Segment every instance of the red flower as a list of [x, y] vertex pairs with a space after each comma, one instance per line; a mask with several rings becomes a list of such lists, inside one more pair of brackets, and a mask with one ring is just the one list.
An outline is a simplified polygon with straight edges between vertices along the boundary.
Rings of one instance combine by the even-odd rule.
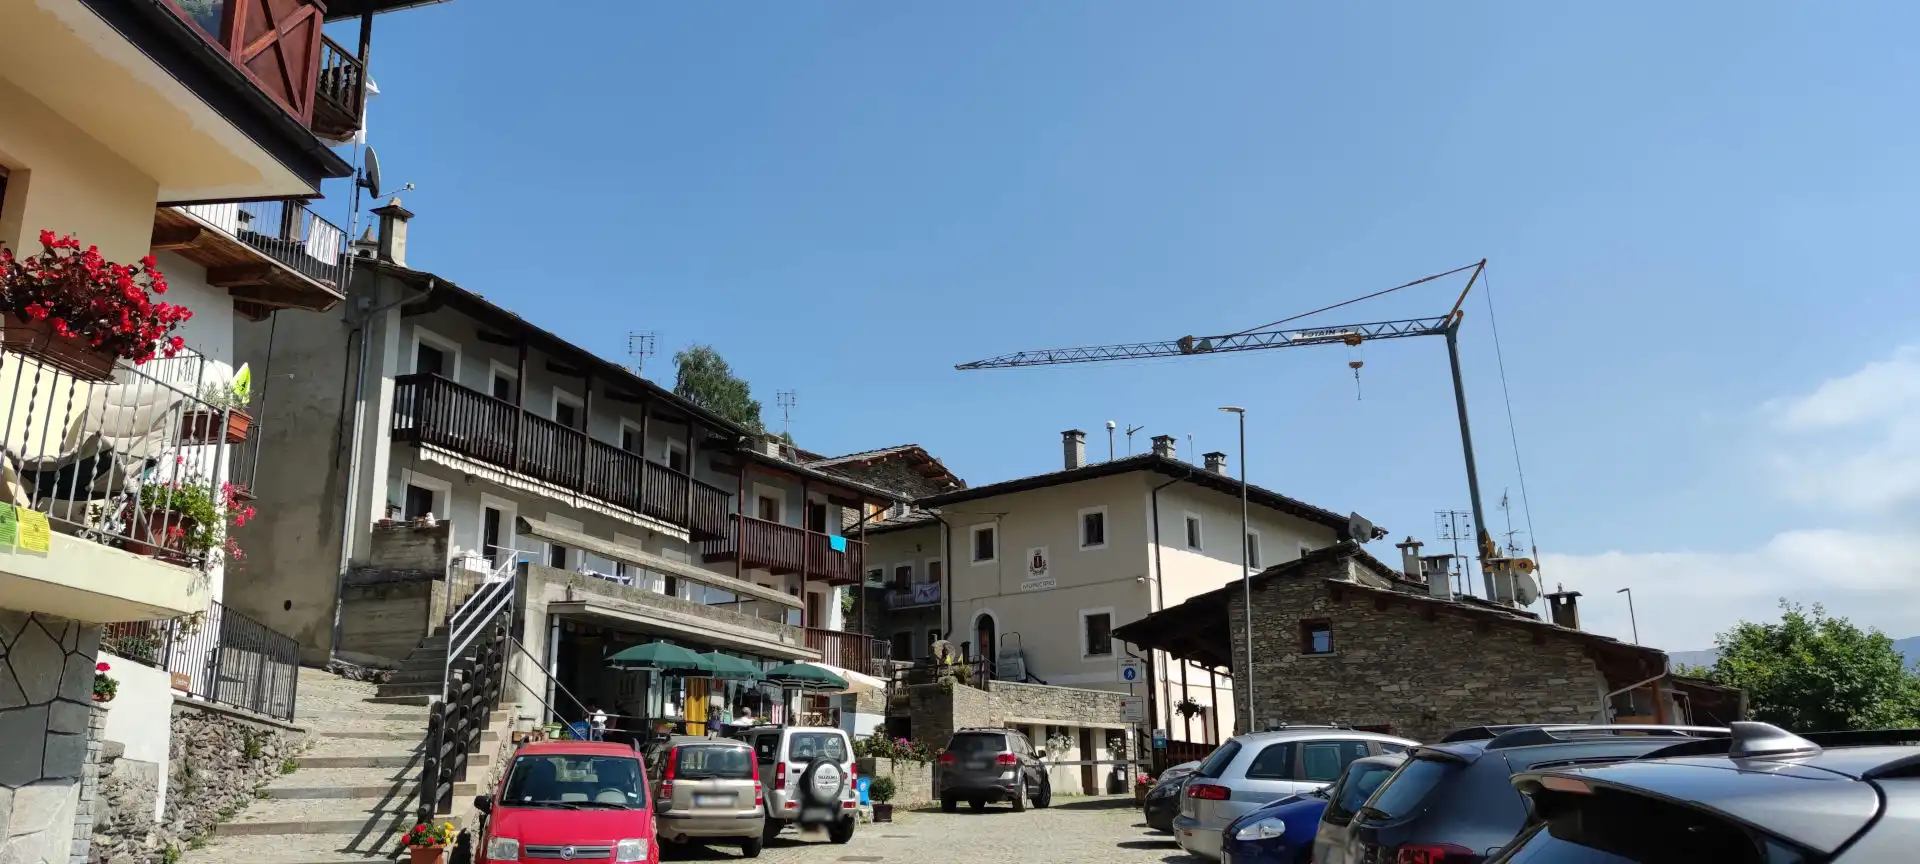
[[105, 662], [98, 662], [96, 666], [96, 671], [104, 673], [110, 670], [110, 665]]

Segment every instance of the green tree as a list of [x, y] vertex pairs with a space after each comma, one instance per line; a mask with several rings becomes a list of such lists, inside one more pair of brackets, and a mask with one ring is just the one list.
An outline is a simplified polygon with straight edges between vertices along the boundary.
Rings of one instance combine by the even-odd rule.
[[1875, 629], [1861, 630], [1845, 618], [1829, 617], [1819, 603], [1809, 609], [1782, 599], [1779, 623], [1742, 622], [1716, 637], [1718, 660], [1705, 676], [1717, 683], [1743, 688], [1748, 693], [1751, 717], [1795, 731], [1810, 732], [1910, 727], [1920, 724], [1920, 679], [1907, 670], [1891, 639]]
[[752, 397], [749, 384], [733, 374], [728, 364], [710, 345], [693, 345], [677, 353], [674, 358], [677, 369], [674, 393], [705, 409], [757, 432], [763, 431], [760, 402]]

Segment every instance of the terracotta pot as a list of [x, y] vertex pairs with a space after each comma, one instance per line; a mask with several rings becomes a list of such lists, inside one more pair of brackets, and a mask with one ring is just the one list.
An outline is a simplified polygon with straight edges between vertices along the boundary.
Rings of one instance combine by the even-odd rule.
[[198, 409], [183, 413], [179, 436], [183, 445], [209, 445], [219, 443], [238, 444], [247, 441], [252, 422], [250, 415], [237, 409], [227, 413], [223, 421], [222, 412], [210, 409]]
[[114, 700], [114, 696], [103, 696], [99, 694], [94, 694], [91, 699], [96, 703], [104, 704], [109, 703]]
[[446, 846], [410, 846], [409, 853], [412, 864], [442, 864], [446, 854]]
[[889, 803], [876, 803], [872, 805], [873, 815], [873, 821], [876, 823], [891, 823], [893, 814], [893, 805]]
[[108, 381], [112, 379], [116, 358], [114, 354], [93, 348], [77, 338], [58, 335], [48, 321], [30, 321], [8, 312], [0, 322], [0, 336], [7, 350], [35, 359], [48, 366], [87, 381]]
[[177, 526], [189, 535], [197, 529], [198, 521], [181, 513], [166, 511], [149, 511], [141, 516], [131, 527], [130, 533], [133, 538], [126, 541], [124, 549], [135, 554], [158, 558], [177, 563], [187, 563], [193, 556], [185, 549], [184, 538], [177, 539], [168, 537], [166, 531]]

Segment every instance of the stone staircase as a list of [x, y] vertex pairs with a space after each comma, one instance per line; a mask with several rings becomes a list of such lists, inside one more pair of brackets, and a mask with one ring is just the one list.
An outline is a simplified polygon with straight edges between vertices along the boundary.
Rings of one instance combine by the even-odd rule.
[[448, 628], [442, 624], [429, 634], [413, 649], [388, 681], [379, 685], [375, 699], [379, 703], [406, 705], [426, 705], [431, 700], [440, 696], [444, 683], [448, 645]]
[[[383, 864], [405, 854], [399, 845], [405, 829], [417, 823], [417, 793], [429, 707], [374, 702], [373, 685], [341, 679], [316, 670], [302, 669], [296, 723], [310, 730], [310, 747], [298, 758], [298, 770], [272, 781], [248, 807], [215, 828], [205, 846], [186, 851], [179, 864]], [[480, 792], [478, 781], [487, 777], [510, 711], [495, 711], [478, 752], [468, 758], [470, 781], [454, 785], [455, 806]], [[460, 827], [460, 817], [436, 817]]]

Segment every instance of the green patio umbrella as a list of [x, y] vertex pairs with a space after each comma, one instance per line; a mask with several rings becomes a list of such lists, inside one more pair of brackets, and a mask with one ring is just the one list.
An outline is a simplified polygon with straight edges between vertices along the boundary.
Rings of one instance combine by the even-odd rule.
[[709, 660], [687, 648], [669, 643], [656, 641], [624, 649], [610, 657], [606, 661], [609, 666], [632, 671], [652, 671], [664, 674], [694, 677], [713, 672], [713, 666]]
[[829, 670], [816, 665], [801, 663], [788, 663], [764, 671], [763, 676], [768, 683], [787, 688], [808, 691], [845, 691], [851, 686], [847, 680]]
[[741, 658], [714, 651], [698, 655], [709, 664], [712, 677], [716, 679], [758, 681], [762, 676], [761, 670], [754, 664]]

